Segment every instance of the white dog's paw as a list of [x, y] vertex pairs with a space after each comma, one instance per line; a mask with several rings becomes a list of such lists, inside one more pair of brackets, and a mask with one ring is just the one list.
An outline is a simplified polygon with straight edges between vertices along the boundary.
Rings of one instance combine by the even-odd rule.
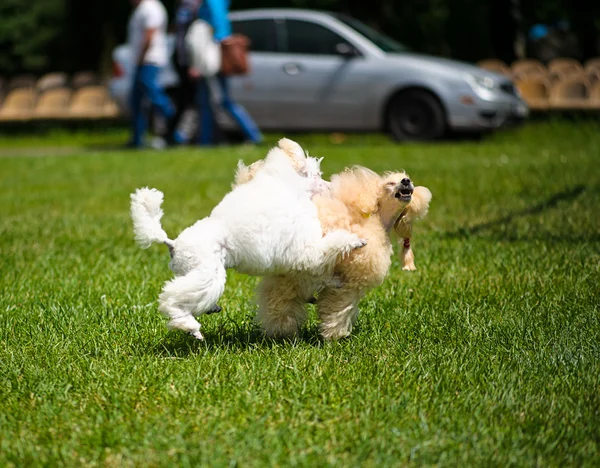
[[353, 251], [364, 247], [367, 245], [367, 240], [359, 237], [354, 234], [350, 234], [351, 237], [346, 247], [343, 251], [344, 256], [345, 255], [349, 254]]
[[358, 238], [358, 239], [354, 245], [353, 249], [356, 249], [361, 248], [366, 246], [368, 242], [367, 240], [362, 238]]
[[207, 311], [206, 310], [206, 314], [211, 314], [218, 313], [222, 311], [222, 307], [221, 307], [217, 304], [216, 304], [212, 307]]
[[343, 258], [356, 249], [364, 247], [366, 245], [366, 241], [358, 237], [357, 235], [344, 230], [334, 230], [334, 231], [327, 233], [323, 238], [322, 250], [325, 255], [324, 259], [319, 262], [318, 270], [321, 272], [317, 275], [321, 276], [326, 269], [328, 264], [334, 263], [340, 255]]
[[341, 250], [346, 251], [350, 251], [355, 249], [364, 247], [367, 243], [366, 239], [362, 239], [357, 235], [344, 230], [337, 230], [332, 232], [327, 235], [332, 242], [337, 243]]
[[190, 331], [189, 334], [193, 337], [197, 339], [197, 340], [204, 341], [204, 337], [203, 336], [199, 330], [195, 330], [197, 331]]

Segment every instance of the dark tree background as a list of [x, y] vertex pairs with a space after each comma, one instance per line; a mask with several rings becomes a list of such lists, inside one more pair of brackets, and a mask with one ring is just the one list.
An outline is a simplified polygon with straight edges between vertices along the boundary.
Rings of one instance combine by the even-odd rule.
[[[600, 2], [583, 0], [369, 0], [233, 0], [232, 7], [238, 9], [265, 7], [295, 7], [345, 12], [386, 33], [419, 52], [441, 55], [472, 62], [486, 57], [497, 57], [509, 62], [515, 58], [515, 44], [524, 39], [529, 28], [536, 23], [548, 24], [561, 19], [567, 19], [578, 40], [581, 60], [598, 55], [598, 33], [600, 26]], [[70, 72], [87, 69], [108, 73], [110, 69], [110, 53], [113, 47], [124, 40], [127, 21], [131, 8], [129, 0], [0, 0], [0, 75], [8, 75], [25, 72], [38, 73], [59, 70]], [[169, 12], [173, 13], [176, 0], [163, 0]]]

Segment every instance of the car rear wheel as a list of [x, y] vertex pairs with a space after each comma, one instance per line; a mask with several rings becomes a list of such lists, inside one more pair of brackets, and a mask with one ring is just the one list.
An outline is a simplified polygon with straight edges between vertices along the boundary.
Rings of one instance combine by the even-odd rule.
[[394, 97], [390, 103], [387, 115], [387, 125], [388, 129], [394, 138], [399, 141], [412, 141], [433, 140], [441, 138], [444, 134], [446, 129], [446, 119], [444, 111], [437, 98], [427, 91], [419, 90], [411, 90], [402, 93]]

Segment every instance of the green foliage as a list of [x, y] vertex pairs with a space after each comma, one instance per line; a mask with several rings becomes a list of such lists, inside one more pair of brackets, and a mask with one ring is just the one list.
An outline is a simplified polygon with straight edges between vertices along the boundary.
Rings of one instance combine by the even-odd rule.
[[12, 73], [22, 71], [38, 72], [47, 69], [49, 65], [53, 64], [53, 54], [60, 50], [59, 46], [64, 39], [64, 25], [66, 21], [66, 12], [67, 0], [3, 0], [0, 4], [0, 48], [3, 52], [0, 56], [0, 70], [6, 73]]
[[163, 282], [169, 278], [167, 249], [159, 245], [142, 251], [133, 244], [127, 197], [136, 186], [156, 186], [165, 192], [164, 228], [173, 236], [209, 211], [228, 190], [238, 158], [249, 162], [264, 156], [268, 146], [131, 152], [99, 150], [97, 135], [77, 135], [72, 148], [64, 134], [35, 140], [36, 150], [0, 141], [0, 383], [0, 466], [425, 466], [598, 466], [600, 407], [600, 294], [598, 287], [600, 256], [600, 174], [597, 169], [600, 135], [597, 123], [546, 123], [499, 135], [481, 143], [457, 142], [398, 146], [379, 136], [353, 136], [342, 145], [331, 145], [325, 136], [296, 136], [312, 155], [323, 156], [326, 176], [356, 163], [381, 171], [405, 168], [415, 182], [429, 186], [434, 196], [429, 216], [415, 227], [414, 246], [418, 272], [402, 272], [396, 259], [388, 279], [361, 302], [358, 323], [350, 339], [327, 345], [318, 339], [314, 314], [298, 340], [278, 342], [262, 339], [253, 324], [253, 290], [257, 279], [230, 272], [220, 314], [202, 317], [205, 344], [166, 329], [155, 302]]
[[[285, 1], [265, 0], [236, 0], [232, 4], [233, 9], [269, 7], [295, 7], [348, 13], [393, 37], [418, 52], [447, 56], [463, 60], [472, 61], [492, 56], [502, 57], [502, 50], [512, 54], [517, 28], [524, 35], [533, 24], [541, 22], [548, 24], [563, 18], [570, 20], [578, 38], [583, 58], [597, 55], [598, 21], [598, 4], [589, 5], [582, 0], [573, 0], [567, 3], [562, 0], [546, 0], [542, 2], [501, 0], [486, 2], [471, 0], [373, 0], [369, 2], [340, 0], [289, 0]], [[3, 0], [0, 5], [0, 74], [62, 70], [70, 72], [86, 69], [109, 70], [111, 51], [116, 45], [124, 41], [127, 21], [131, 10], [130, 2], [126, 0]], [[520, 5], [521, 24], [513, 24], [513, 4]], [[172, 19], [177, 0], [163, 0]]]

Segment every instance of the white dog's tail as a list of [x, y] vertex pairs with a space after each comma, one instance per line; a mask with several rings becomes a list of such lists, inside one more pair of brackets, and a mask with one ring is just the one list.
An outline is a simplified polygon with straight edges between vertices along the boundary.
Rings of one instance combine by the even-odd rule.
[[154, 243], [166, 243], [170, 250], [173, 248], [173, 241], [169, 239], [160, 222], [163, 214], [161, 207], [164, 195], [158, 189], [142, 188], [131, 194], [131, 213], [136, 241], [141, 248], [147, 248]]

